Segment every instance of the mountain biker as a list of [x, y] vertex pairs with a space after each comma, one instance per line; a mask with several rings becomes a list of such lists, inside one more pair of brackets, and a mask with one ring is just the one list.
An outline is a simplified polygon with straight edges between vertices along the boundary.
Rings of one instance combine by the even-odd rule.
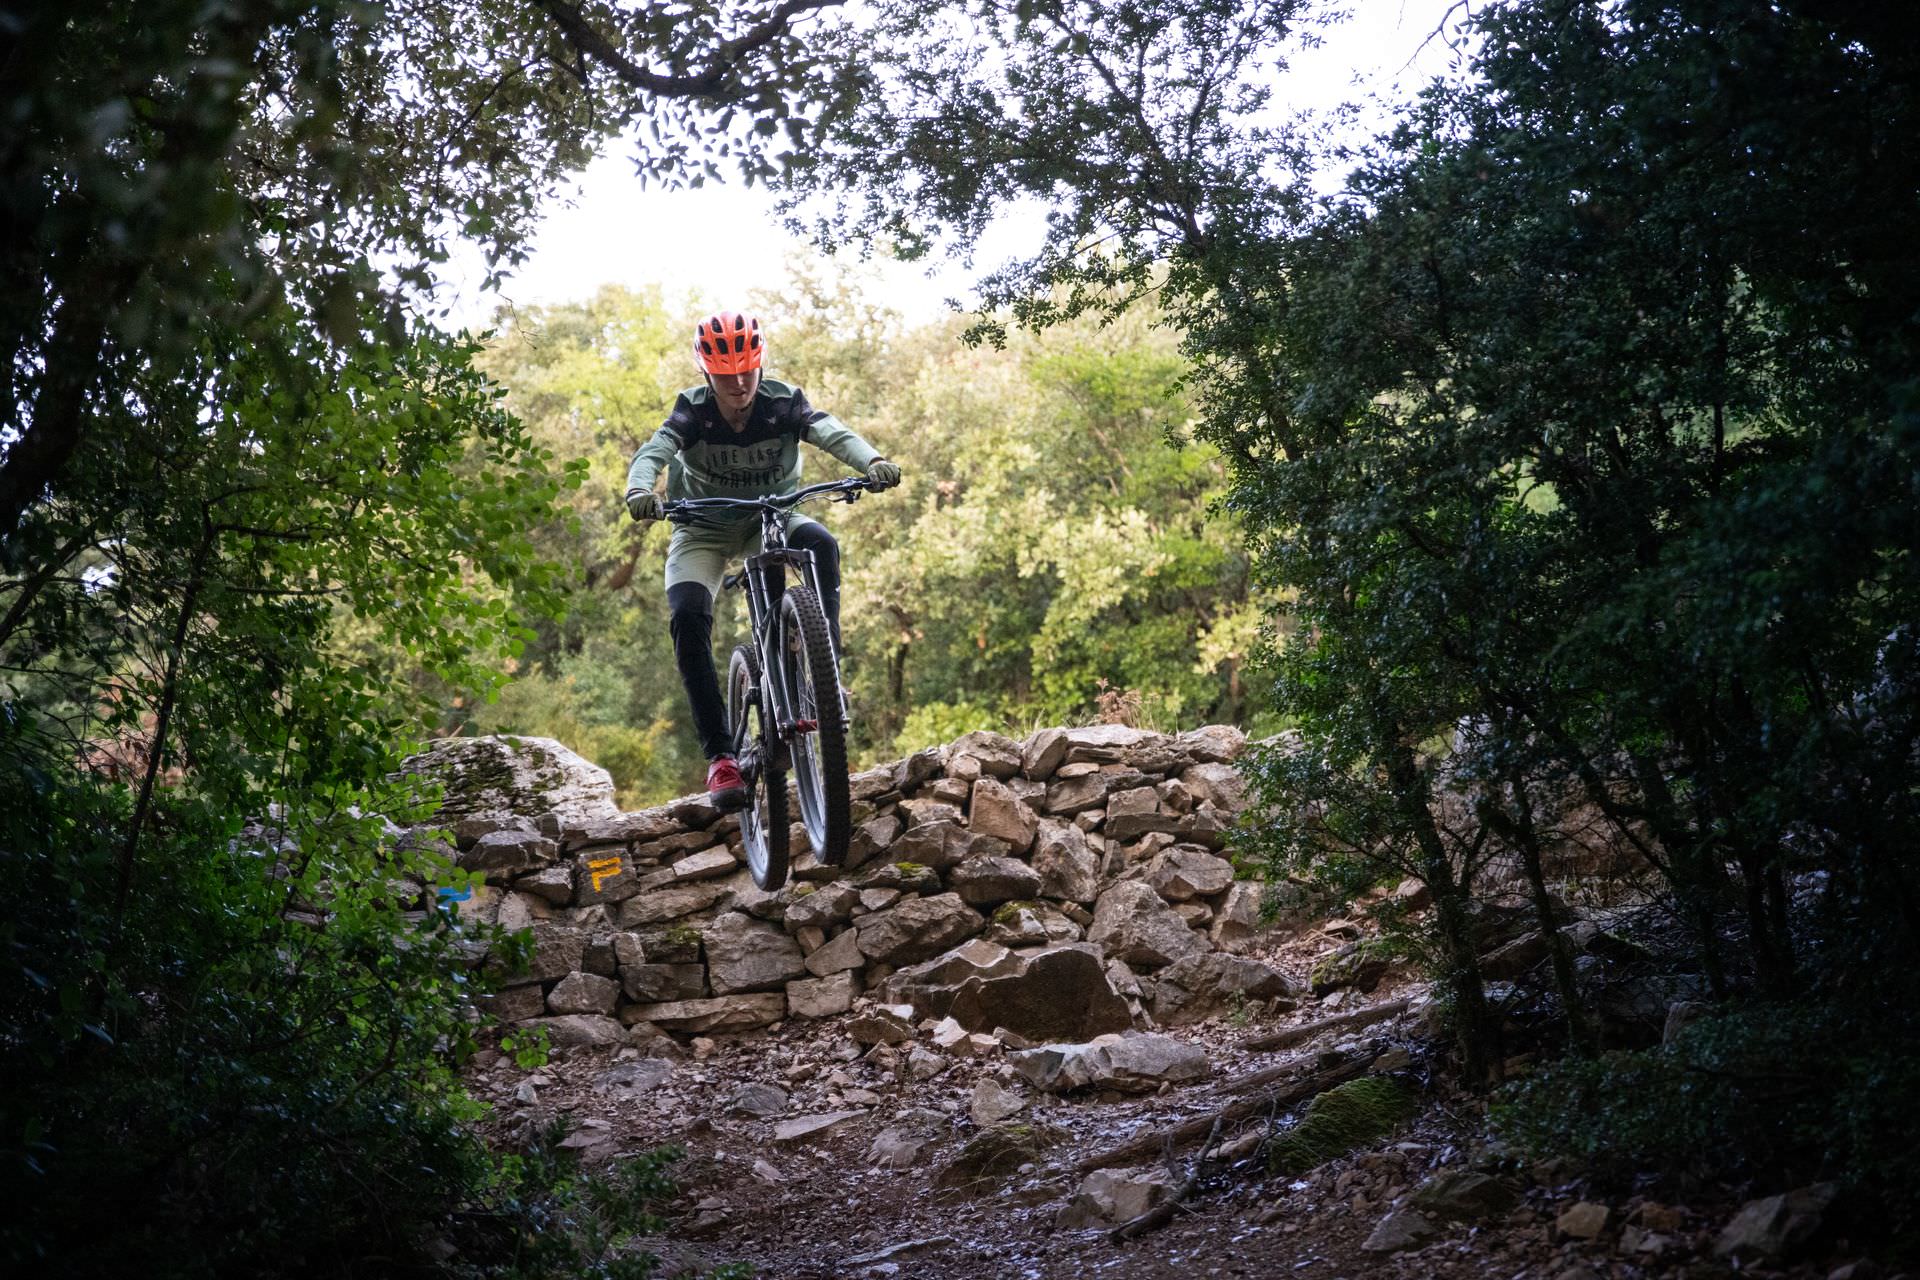
[[[899, 483], [901, 469], [833, 416], [813, 407], [799, 387], [763, 376], [766, 345], [758, 318], [738, 312], [719, 312], [697, 324], [692, 349], [705, 383], [680, 392], [665, 423], [634, 455], [627, 478], [625, 501], [632, 518], [649, 523], [665, 515], [655, 486], [662, 467], [668, 470], [667, 498], [754, 497], [790, 492], [800, 485], [802, 439], [817, 445], [882, 489]], [[713, 604], [728, 560], [757, 552], [761, 531], [756, 513], [743, 509], [738, 517], [674, 528], [668, 550], [665, 579], [675, 657], [703, 752], [709, 762], [707, 786], [711, 802], [726, 812], [742, 808], [749, 797], [731, 750], [726, 713], [711, 650]], [[784, 517], [789, 546], [812, 552], [836, 648], [839, 636], [839, 547], [826, 527], [792, 511]]]

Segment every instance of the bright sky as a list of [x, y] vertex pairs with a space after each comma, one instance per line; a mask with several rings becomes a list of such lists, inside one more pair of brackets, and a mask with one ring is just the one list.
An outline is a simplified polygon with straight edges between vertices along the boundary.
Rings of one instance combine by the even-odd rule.
[[[455, 258], [447, 273], [451, 323], [479, 328], [500, 304], [549, 304], [583, 299], [605, 284], [662, 285], [671, 299], [690, 292], [702, 308], [737, 307], [749, 291], [781, 282], [788, 262], [814, 256], [815, 249], [781, 230], [772, 212], [773, 197], [763, 189], [711, 184], [701, 189], [669, 192], [642, 188], [624, 151], [615, 146], [589, 166], [574, 187], [550, 203], [528, 261], [497, 295], [480, 293], [478, 257]], [[1399, 100], [1447, 69], [1451, 51], [1445, 41], [1430, 38], [1443, 21], [1457, 25], [1456, 0], [1352, 0], [1354, 16], [1326, 32], [1321, 48], [1297, 53], [1276, 94], [1278, 105], [1318, 110], [1371, 97]], [[941, 268], [882, 262], [872, 291], [914, 323], [943, 313], [947, 297], [966, 296], [970, 273], [953, 263]], [[984, 270], [1027, 249], [1043, 227], [1040, 210], [1027, 207], [1001, 220], [978, 249], [975, 265]], [[725, 254], [691, 246], [731, 245]]]

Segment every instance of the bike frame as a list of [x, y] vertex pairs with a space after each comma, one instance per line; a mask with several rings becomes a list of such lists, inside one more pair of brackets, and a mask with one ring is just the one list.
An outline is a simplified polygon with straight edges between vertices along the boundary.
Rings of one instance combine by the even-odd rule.
[[[785, 640], [779, 607], [786, 588], [788, 569], [794, 570], [824, 604], [812, 552], [787, 546], [783, 517], [803, 502], [819, 497], [850, 502], [874, 487], [867, 479], [849, 478], [801, 488], [793, 493], [759, 498], [688, 498], [667, 504], [667, 517], [677, 523], [694, 523], [704, 512], [750, 508], [757, 510], [761, 525], [761, 551], [746, 558], [742, 573], [723, 578], [723, 587], [744, 586], [748, 604], [751, 641], [760, 659], [762, 689], [758, 691], [774, 727], [783, 757], [799, 734], [795, 692], [787, 686], [785, 664], [779, 660]], [[837, 670], [841, 656], [831, 633], [828, 640]], [[790, 760], [783, 758], [774, 762], [782, 769], [790, 767]]]

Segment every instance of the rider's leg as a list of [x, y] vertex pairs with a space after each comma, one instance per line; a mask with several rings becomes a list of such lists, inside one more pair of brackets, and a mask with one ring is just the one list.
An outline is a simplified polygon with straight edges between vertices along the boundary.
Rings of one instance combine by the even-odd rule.
[[698, 582], [682, 582], [669, 587], [666, 595], [671, 613], [670, 627], [676, 662], [687, 695], [694, 725], [703, 753], [709, 761], [732, 752], [724, 699], [721, 693], [712, 654], [713, 594]]
[[733, 754], [724, 703], [712, 654], [713, 605], [728, 558], [738, 537], [722, 530], [682, 526], [675, 529], [669, 545], [665, 577], [675, 659], [688, 699], [693, 725], [704, 754], [709, 761]]
[[790, 525], [787, 534], [789, 545], [812, 553], [823, 597], [822, 605], [830, 626], [836, 651], [841, 650], [840, 615], [840, 550], [837, 542], [825, 526], [811, 519], [799, 518]]

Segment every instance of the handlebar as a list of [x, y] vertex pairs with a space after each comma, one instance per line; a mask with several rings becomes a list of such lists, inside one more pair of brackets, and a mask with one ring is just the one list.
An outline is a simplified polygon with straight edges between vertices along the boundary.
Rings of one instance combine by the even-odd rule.
[[766, 511], [786, 510], [817, 497], [825, 496], [830, 500], [849, 502], [856, 500], [862, 492], [877, 491], [882, 487], [863, 477], [848, 477], [841, 479], [808, 486], [792, 493], [749, 498], [714, 497], [682, 499], [664, 503], [664, 517], [673, 523], [690, 523], [705, 515], [729, 509], [756, 509]]

